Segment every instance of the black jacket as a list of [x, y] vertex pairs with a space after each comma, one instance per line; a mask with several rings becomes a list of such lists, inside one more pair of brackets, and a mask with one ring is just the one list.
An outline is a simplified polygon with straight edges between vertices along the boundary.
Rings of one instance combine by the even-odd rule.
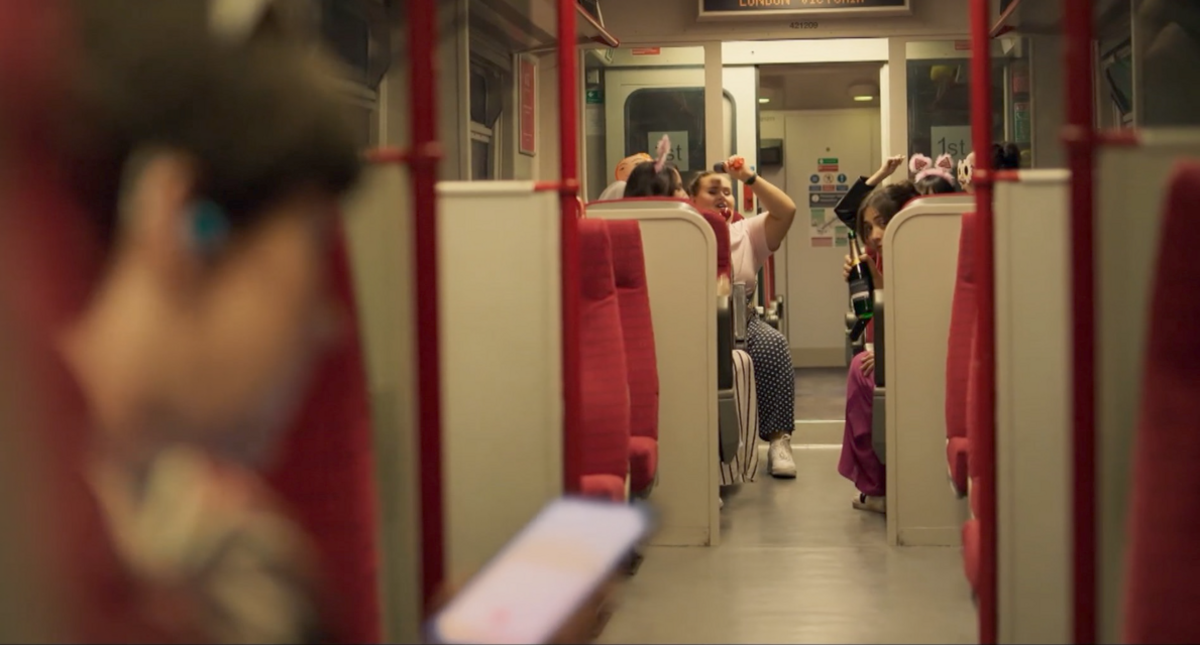
[[855, 229], [858, 210], [862, 203], [875, 187], [867, 185], [867, 178], [860, 176], [834, 208], [837, 217], [851, 230]]

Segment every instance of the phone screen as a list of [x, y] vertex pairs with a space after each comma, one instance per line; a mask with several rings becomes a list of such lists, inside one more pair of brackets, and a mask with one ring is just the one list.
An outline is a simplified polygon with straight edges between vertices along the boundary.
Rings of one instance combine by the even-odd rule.
[[439, 643], [546, 643], [613, 570], [623, 557], [648, 533], [650, 523], [647, 511], [636, 506], [563, 497], [549, 504], [431, 621], [431, 635]]

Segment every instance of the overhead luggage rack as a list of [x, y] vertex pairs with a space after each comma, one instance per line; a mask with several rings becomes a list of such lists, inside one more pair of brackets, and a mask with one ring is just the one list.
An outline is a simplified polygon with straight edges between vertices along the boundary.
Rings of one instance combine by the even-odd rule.
[[[472, 26], [506, 43], [517, 52], [551, 48], [556, 44], [557, 4], [556, 0], [472, 0], [469, 10]], [[620, 41], [605, 29], [599, 10], [599, 3], [592, 1], [585, 4], [576, 1], [576, 43], [582, 45], [596, 44], [612, 48], [619, 47]]]

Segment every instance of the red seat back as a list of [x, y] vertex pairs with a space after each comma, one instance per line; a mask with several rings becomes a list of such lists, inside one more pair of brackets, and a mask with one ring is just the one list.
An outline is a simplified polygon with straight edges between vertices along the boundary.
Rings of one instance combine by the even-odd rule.
[[640, 227], [636, 220], [614, 220], [606, 222], [612, 246], [615, 280], [618, 294], [627, 365], [631, 413], [630, 436], [658, 438], [659, 383], [654, 335]]
[[975, 447], [983, 445], [980, 436], [985, 430], [976, 419], [977, 415], [971, 412], [975, 407], [980, 395], [979, 388], [982, 383], [978, 362], [980, 351], [977, 329], [977, 321], [972, 321], [969, 332], [969, 354], [966, 383], [965, 406], [967, 437], [972, 446], [968, 459], [968, 471], [972, 479], [984, 472], [983, 465], [985, 456]]
[[967, 383], [971, 360], [974, 322], [977, 314], [976, 289], [973, 262], [977, 216], [973, 211], [962, 215], [956, 280], [953, 298], [947, 349], [945, 402], [946, 438], [967, 436]]
[[583, 447], [583, 474], [617, 477], [623, 482], [627, 474], [630, 431], [630, 396], [619, 300], [615, 283], [612, 249], [606, 221], [597, 219], [581, 219], [579, 223], [580, 265], [582, 284], [580, 320]]
[[1197, 552], [1200, 478], [1200, 435], [1197, 431], [1195, 402], [1200, 393], [1200, 300], [1194, 297], [1200, 271], [1190, 254], [1178, 252], [1200, 243], [1200, 228], [1194, 219], [1200, 204], [1200, 162], [1191, 161], [1179, 164], [1172, 178], [1160, 240], [1160, 250], [1150, 310], [1133, 470], [1133, 489], [1128, 523], [1130, 538], [1127, 554], [1126, 613], [1124, 643], [1188, 643], [1200, 641], [1200, 624], [1193, 613], [1200, 601], [1200, 587], [1196, 587], [1200, 568]]
[[631, 410], [630, 423], [629, 469], [631, 492], [641, 494], [651, 488], [656, 478], [658, 456], [659, 384], [654, 333], [640, 228], [637, 220], [611, 220], [607, 225], [613, 249], [615, 279], [619, 300], [625, 348]]
[[375, 643], [382, 639], [378, 573], [379, 565], [378, 526], [371, 423], [365, 367], [358, 331], [359, 327], [345, 240], [340, 238], [330, 263], [331, 281], [336, 299], [347, 316], [342, 341], [330, 351], [316, 371], [304, 405], [286, 438], [281, 457], [270, 476], [271, 483], [292, 508], [296, 517], [314, 541], [321, 562], [334, 641], [346, 643]]
[[717, 263], [718, 275], [731, 279], [732, 269], [730, 246], [730, 237], [728, 224], [722, 216], [714, 212], [697, 209], [713, 229], [717, 242]]

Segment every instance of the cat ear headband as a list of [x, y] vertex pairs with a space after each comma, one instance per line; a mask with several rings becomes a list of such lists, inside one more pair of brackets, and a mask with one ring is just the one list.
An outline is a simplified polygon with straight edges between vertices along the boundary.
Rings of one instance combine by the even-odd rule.
[[932, 160], [928, 157], [920, 153], [916, 153], [911, 157], [909, 165], [910, 172], [914, 174], [918, 174], [924, 171], [932, 165]]
[[949, 170], [953, 165], [952, 158], [947, 154], [941, 155], [935, 164], [928, 156], [918, 153], [912, 157], [910, 164], [910, 170], [916, 175], [914, 181], [920, 181], [929, 176], [940, 176], [953, 184], [954, 179]]
[[955, 168], [952, 156], [949, 154], [941, 154], [933, 165], [947, 173], [953, 173]]

